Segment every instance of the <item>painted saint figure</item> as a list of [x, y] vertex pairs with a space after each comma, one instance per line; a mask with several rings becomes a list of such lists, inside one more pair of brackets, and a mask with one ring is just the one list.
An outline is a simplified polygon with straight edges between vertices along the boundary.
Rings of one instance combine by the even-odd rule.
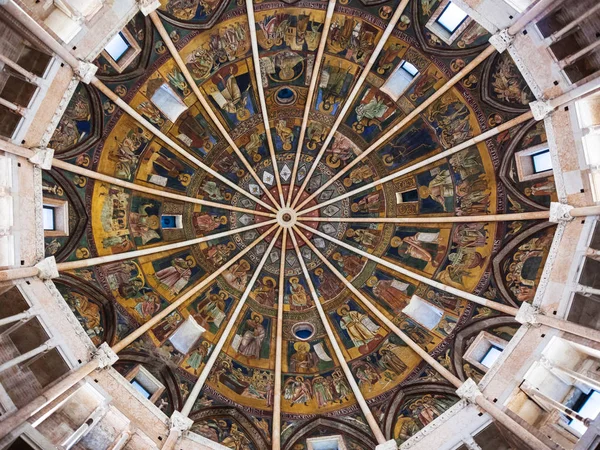
[[[356, 347], [359, 347], [366, 344], [375, 339], [376, 334], [380, 327], [374, 324], [366, 315], [356, 311], [352, 311], [346, 304], [338, 309], [337, 313], [341, 316], [340, 323], [340, 327], [346, 331]], [[365, 325], [366, 322], [369, 326]]]
[[263, 340], [265, 339], [266, 331], [262, 324], [263, 318], [260, 314], [253, 313], [250, 320], [247, 320], [245, 324], [246, 329], [242, 337], [238, 350], [238, 352], [247, 357], [256, 359], [260, 358], [260, 352]]
[[171, 262], [171, 266], [161, 270], [155, 273], [155, 276], [163, 288], [168, 289], [173, 295], [177, 295], [187, 284], [192, 274], [191, 269], [195, 264], [194, 260], [190, 257], [185, 259], [181, 258], [176, 258]]

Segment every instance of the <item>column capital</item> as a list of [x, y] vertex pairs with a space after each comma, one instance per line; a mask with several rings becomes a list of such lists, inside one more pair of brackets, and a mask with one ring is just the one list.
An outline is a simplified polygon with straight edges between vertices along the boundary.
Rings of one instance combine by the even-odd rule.
[[555, 367], [553, 361], [552, 361], [546, 357], [547, 356], [542, 355], [539, 360], [540, 365], [546, 369], [548, 370], [552, 370]]
[[55, 258], [56, 257], [52, 256], [44, 259], [37, 263], [35, 266], [39, 271], [38, 276], [40, 279], [45, 280], [56, 278], [60, 275], [59, 274]]
[[98, 68], [95, 64], [85, 61], [79, 60], [78, 66], [75, 68], [73, 68], [75, 74], [79, 80], [86, 84], [90, 84], [94, 77], [98, 69]]
[[31, 150], [35, 152], [34, 155], [29, 158], [29, 161], [33, 164], [39, 167], [44, 170], [50, 170], [52, 166], [52, 161], [54, 154], [54, 149], [48, 148], [32, 148]]
[[526, 302], [523, 302], [515, 318], [516, 321], [524, 325], [529, 324], [533, 325], [538, 323], [537, 318], [539, 312], [537, 308]]
[[455, 391], [458, 396], [472, 404], [475, 403], [475, 399], [482, 394], [477, 384], [470, 378], [469, 378]]
[[490, 37], [489, 42], [492, 46], [494, 46], [499, 53], [502, 53], [507, 50], [509, 46], [514, 42], [514, 36], [510, 35], [508, 29], [504, 29]]
[[99, 360], [99, 368], [103, 369], [112, 366], [119, 358], [118, 356], [105, 341], [98, 348], [94, 354], [94, 358]]
[[552, 202], [550, 206], [550, 212], [549, 221], [556, 223], [563, 222], [567, 222], [573, 220], [573, 217], [569, 214], [573, 207], [569, 205], [556, 202]]
[[390, 440], [376, 446], [375, 450], [397, 450], [398, 446], [395, 440], [393, 439]]
[[174, 411], [169, 420], [170, 429], [182, 432], [190, 430], [193, 424], [193, 420], [183, 414], [179, 411]]
[[161, 6], [161, 4], [159, 0], [138, 0], [140, 11], [146, 16], [153, 12]]
[[545, 119], [548, 115], [554, 111], [554, 107], [550, 103], [549, 101], [537, 100], [539, 101], [534, 101], [529, 103], [530, 108], [533, 114], [535, 120], [540, 121]]

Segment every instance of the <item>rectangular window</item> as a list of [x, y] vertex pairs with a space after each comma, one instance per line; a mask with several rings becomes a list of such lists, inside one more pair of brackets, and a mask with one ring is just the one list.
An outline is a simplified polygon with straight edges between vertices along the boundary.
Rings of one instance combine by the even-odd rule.
[[549, 149], [545, 149], [540, 152], [536, 153], [531, 156], [533, 164], [534, 172], [535, 174], [551, 170], [552, 168], [552, 164]]
[[148, 399], [153, 403], [157, 401], [165, 390], [165, 386], [147, 370], [140, 365], [136, 365], [124, 378], [130, 383], [134, 390], [138, 392], [144, 398]]
[[428, 329], [432, 330], [437, 327], [443, 316], [444, 312], [440, 309], [421, 298], [416, 295], [413, 295], [409, 303], [402, 311], [405, 314]]
[[412, 64], [407, 61], [404, 61], [401, 66], [401, 68], [414, 78], [419, 74], [419, 70]]
[[161, 228], [166, 229], [179, 229], [183, 227], [182, 224], [182, 216], [180, 215], [162, 215], [161, 218]]
[[52, 231], [56, 231], [55, 211], [54, 207], [43, 205], [43, 226], [44, 230]]
[[466, 13], [452, 2], [449, 2], [444, 10], [437, 19], [436, 22], [438, 23], [452, 35], [462, 24], [468, 17]]
[[419, 70], [414, 65], [407, 61], [404, 61], [397, 67], [382, 87], [382, 91], [390, 96], [396, 102], [419, 74]]
[[406, 191], [401, 193], [401, 198], [403, 203], [410, 202], [416, 202], [419, 200], [418, 196], [418, 192], [415, 188], [414, 190]]
[[[583, 397], [581, 402], [578, 401], [579, 405], [576, 404], [573, 409], [583, 416], [594, 420], [600, 412], [600, 393], [594, 390], [592, 390], [589, 394]], [[587, 427], [581, 421], [570, 419], [569, 425], [574, 429], [583, 435], [587, 431]]]
[[132, 386], [140, 393], [146, 398], [148, 399], [151, 397], [151, 393], [147, 390], [135, 379], [134, 378], [131, 382]]
[[120, 32], [112, 38], [105, 48], [106, 51], [116, 63], [119, 61], [131, 46], [129, 44], [122, 32]]
[[480, 361], [481, 364], [488, 368], [491, 368], [501, 354], [503, 350], [499, 346], [492, 345], [488, 350]]

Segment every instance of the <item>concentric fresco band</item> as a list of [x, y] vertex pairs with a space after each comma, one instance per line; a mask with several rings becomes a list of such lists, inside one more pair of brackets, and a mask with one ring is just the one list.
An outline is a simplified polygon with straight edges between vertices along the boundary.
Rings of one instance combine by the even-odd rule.
[[[124, 29], [139, 51], [123, 69], [104, 52], [95, 61], [101, 81], [153, 127], [148, 130], [97, 89], [80, 83], [50, 143], [58, 158], [116, 178], [210, 204], [168, 198], [82, 177], [57, 169], [44, 173], [44, 196], [70, 203], [70, 224], [80, 224], [78, 237], [45, 237], [46, 254], [65, 262], [155, 248], [140, 257], [70, 271], [57, 280], [58, 288], [95, 345], [118, 342], [217, 272], [216, 277], [122, 352], [114, 368], [127, 377], [142, 366], [165, 387], [152, 401], [167, 415], [183, 410], [191, 397], [192, 431], [236, 450], [263, 450], [271, 446], [275, 389], [279, 297], [283, 302], [281, 369], [281, 449], [307, 450], [307, 439], [322, 435], [344, 435], [349, 450], [373, 449], [378, 441], [352, 386], [357, 386], [382, 432], [400, 445], [459, 401], [454, 388], [387, 325], [381, 315], [459, 378], [481, 380], [485, 371], [462, 356], [481, 331], [508, 343], [519, 326], [501, 314], [414, 278], [418, 276], [513, 307], [533, 301], [556, 228], [544, 221], [449, 223], [435, 219], [546, 210], [557, 197], [552, 171], [537, 177], [521, 177], [518, 154], [547, 142], [544, 123], [531, 120], [445, 157], [442, 153], [528, 111], [534, 97], [508, 51], [485, 59], [433, 102], [427, 102], [486, 48], [490, 33], [470, 17], [451, 36], [437, 36], [436, 19], [448, 4], [447, 0], [338, 1], [326, 29], [328, 1], [252, 1], [254, 22], [249, 22], [246, 2], [238, 0], [161, 0], [157, 16], [184, 63], [182, 68], [152, 20], [139, 12]], [[217, 234], [221, 236], [175, 249], [162, 246]], [[383, 223], [382, 218], [419, 218], [423, 223]], [[203, 383], [198, 398], [191, 395], [199, 378]], [[399, 123], [399, 130], [382, 140]], [[261, 238], [275, 224], [276, 231]]]

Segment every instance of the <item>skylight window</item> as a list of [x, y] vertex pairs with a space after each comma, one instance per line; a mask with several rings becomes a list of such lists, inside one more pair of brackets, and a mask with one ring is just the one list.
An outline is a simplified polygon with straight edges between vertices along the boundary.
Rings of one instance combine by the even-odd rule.
[[[577, 412], [584, 417], [589, 418], [593, 420], [597, 417], [600, 412], [600, 394], [596, 391], [592, 391], [591, 394], [579, 409], [577, 409]], [[587, 431], [587, 427], [582, 422], [577, 420], [571, 419], [569, 424], [571, 428], [583, 435]]]
[[492, 345], [488, 350], [483, 357], [480, 362], [483, 365], [488, 368], [491, 368], [493, 364], [494, 364], [501, 354], [502, 353], [502, 349], [498, 346]]
[[535, 174], [551, 170], [552, 168], [552, 163], [550, 153], [548, 149], [546, 149], [531, 156], [533, 164], [534, 172]]
[[414, 78], [419, 74], [419, 70], [412, 64], [407, 61], [404, 61], [401, 66], [402, 69], [406, 72], [413, 78]]
[[115, 62], [118, 62], [120, 58], [124, 55], [131, 46], [126, 39], [122, 32], [120, 32], [112, 38], [105, 48], [106, 52], [112, 57]]
[[466, 13], [452, 2], [450, 1], [440, 16], [436, 20], [439, 24], [451, 34], [453, 34], [462, 24], [468, 17]]
[[43, 206], [43, 229], [46, 230], [52, 231], [56, 230], [55, 212], [55, 208], [48, 206]]
[[148, 399], [150, 398], [152, 394], [147, 390], [135, 379], [134, 378], [131, 382], [132, 386], [140, 393], [146, 398]]

